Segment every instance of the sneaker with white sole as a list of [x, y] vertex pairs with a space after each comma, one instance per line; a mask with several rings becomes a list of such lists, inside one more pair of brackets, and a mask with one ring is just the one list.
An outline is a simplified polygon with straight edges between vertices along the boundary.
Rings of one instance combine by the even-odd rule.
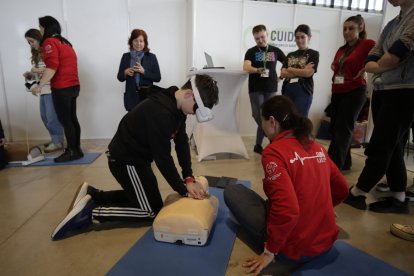
[[53, 232], [51, 236], [52, 240], [58, 240], [64, 237], [66, 234], [75, 230], [78, 230], [86, 228], [92, 224], [92, 212], [96, 205], [92, 199], [90, 195], [85, 195], [74, 207], [58, 225]]
[[389, 192], [390, 190], [390, 188], [387, 183], [378, 183], [376, 186], [376, 191], [381, 192]]
[[62, 144], [58, 144], [50, 143], [46, 146], [45, 146], [44, 150], [46, 153], [55, 151], [63, 149], [63, 148]]
[[410, 202], [414, 202], [414, 192], [408, 191], [406, 191], [406, 197]]
[[78, 188], [68, 209], [68, 213], [75, 207], [80, 200], [88, 194], [92, 196], [91, 197], [93, 197], [93, 195], [99, 191], [99, 190], [89, 185], [88, 182], [83, 182]]
[[390, 228], [391, 233], [398, 237], [409, 241], [413, 241], [414, 243], [414, 225], [408, 225], [396, 224], [392, 224]]

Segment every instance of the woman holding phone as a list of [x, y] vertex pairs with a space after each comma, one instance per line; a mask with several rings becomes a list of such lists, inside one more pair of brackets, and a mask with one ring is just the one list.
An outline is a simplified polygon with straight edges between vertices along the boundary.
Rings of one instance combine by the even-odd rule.
[[148, 47], [148, 37], [145, 31], [140, 29], [134, 29], [131, 33], [128, 43], [130, 51], [123, 54], [121, 60], [117, 77], [120, 82], [125, 82], [124, 103], [125, 108], [128, 112], [139, 103], [146, 98], [146, 93], [149, 87], [153, 85], [153, 82], [159, 82], [161, 79], [161, 75], [157, 58], [155, 54], [150, 53], [150, 49]]

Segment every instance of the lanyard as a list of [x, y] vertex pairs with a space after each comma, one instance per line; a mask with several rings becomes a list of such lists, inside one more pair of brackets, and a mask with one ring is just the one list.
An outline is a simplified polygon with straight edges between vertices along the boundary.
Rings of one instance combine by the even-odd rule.
[[[267, 44], [266, 49], [263, 56], [263, 66], [266, 70], [267, 55], [268, 49], [269, 44], [268, 46]], [[262, 48], [261, 50], [259, 46], [257, 46], [260, 52], [261, 53], [263, 54]]]
[[339, 75], [342, 75], [343, 71], [344, 64], [345, 60], [354, 49], [360, 41], [360, 39], [358, 39], [354, 45], [348, 48], [340, 58], [339, 61]]

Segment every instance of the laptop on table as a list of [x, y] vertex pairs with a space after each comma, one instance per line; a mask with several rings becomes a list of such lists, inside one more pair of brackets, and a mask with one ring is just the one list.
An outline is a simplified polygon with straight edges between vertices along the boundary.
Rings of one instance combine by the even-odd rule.
[[207, 54], [209, 53], [204, 52], [207, 64], [207, 65], [202, 68], [205, 69], [225, 69], [225, 67], [218, 67], [214, 66], [213, 61], [211, 55]]

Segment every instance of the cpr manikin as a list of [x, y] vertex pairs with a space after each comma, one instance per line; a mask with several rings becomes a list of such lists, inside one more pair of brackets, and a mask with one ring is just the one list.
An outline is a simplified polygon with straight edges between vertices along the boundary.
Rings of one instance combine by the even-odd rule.
[[[153, 223], [154, 238], [159, 241], [172, 243], [179, 242], [189, 245], [203, 246], [207, 241], [216, 217], [219, 203], [216, 197], [210, 195], [203, 200], [199, 200], [188, 197], [183, 197], [175, 193], [169, 195], [165, 201], [164, 206], [158, 214]], [[198, 176], [196, 179], [196, 183], [202, 185], [204, 190], [208, 193], [208, 182], [206, 178], [202, 176]]]

